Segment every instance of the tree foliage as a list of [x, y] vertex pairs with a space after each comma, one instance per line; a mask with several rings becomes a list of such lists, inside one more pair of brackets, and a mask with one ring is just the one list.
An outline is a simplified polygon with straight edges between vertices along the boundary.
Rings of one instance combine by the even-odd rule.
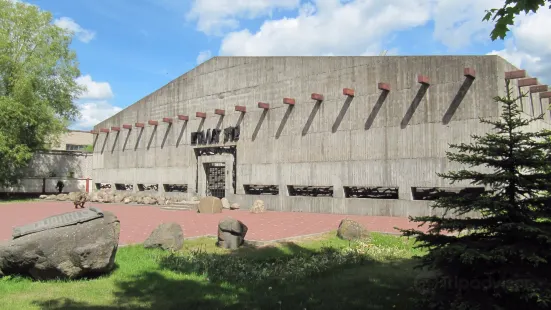
[[484, 136], [472, 136], [474, 142], [450, 145], [457, 153], [447, 152], [449, 160], [460, 163], [467, 168], [439, 175], [452, 182], [467, 181], [476, 186], [484, 186], [487, 190], [481, 195], [455, 195], [438, 199], [433, 206], [435, 211], [440, 210], [443, 216], [423, 216], [410, 219], [421, 224], [430, 223], [427, 233], [416, 230], [401, 230], [405, 236], [416, 236], [420, 247], [428, 250], [428, 254], [421, 258], [421, 266], [427, 273], [415, 283], [420, 292], [420, 300], [424, 309], [548, 309], [551, 305], [551, 182], [550, 132], [546, 130], [536, 131], [521, 131], [543, 116], [528, 118], [520, 112], [517, 102], [520, 97], [514, 97], [507, 80], [507, 94], [503, 97], [495, 97], [495, 102], [502, 105], [502, 116], [496, 120], [480, 120], [494, 128]]
[[56, 140], [70, 122], [78, 116], [78, 111], [73, 101], [83, 89], [76, 84], [75, 79], [80, 74], [75, 53], [69, 48], [72, 38], [72, 34], [52, 24], [52, 15], [35, 6], [8, 0], [0, 0], [0, 185], [9, 185], [17, 182], [21, 169], [26, 166], [34, 151], [40, 150]]
[[487, 21], [491, 20], [495, 22], [494, 28], [490, 35], [492, 40], [500, 39], [504, 39], [510, 27], [514, 24], [514, 18], [523, 12], [527, 14], [531, 12], [536, 13], [540, 8], [548, 6], [551, 10], [551, 0], [506, 0], [503, 8], [487, 10], [483, 20]]

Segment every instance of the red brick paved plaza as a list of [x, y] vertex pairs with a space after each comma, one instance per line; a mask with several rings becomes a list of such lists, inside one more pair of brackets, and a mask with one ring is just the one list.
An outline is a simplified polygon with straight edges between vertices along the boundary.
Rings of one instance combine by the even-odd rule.
[[[307, 213], [287, 212], [268, 212], [260, 214], [252, 214], [246, 211], [234, 211], [224, 210], [222, 214], [201, 214], [191, 211], [182, 211], [164, 210], [157, 206], [102, 204], [87, 204], [87, 207], [93, 206], [102, 210], [111, 211], [119, 218], [121, 224], [120, 245], [143, 242], [158, 225], [164, 222], [176, 222], [182, 226], [185, 238], [209, 235], [216, 235], [218, 221], [227, 215], [240, 220], [248, 226], [247, 240], [256, 241], [269, 241], [321, 233], [337, 229], [339, 223], [342, 219], [347, 218], [357, 221], [365, 226], [368, 230], [389, 233], [398, 233], [393, 227], [408, 228], [415, 228], [417, 224], [411, 222], [406, 218]], [[10, 240], [13, 227], [37, 221], [50, 216], [74, 210], [72, 203], [64, 202], [30, 202], [28, 203], [18, 203], [0, 204], [0, 241]]]

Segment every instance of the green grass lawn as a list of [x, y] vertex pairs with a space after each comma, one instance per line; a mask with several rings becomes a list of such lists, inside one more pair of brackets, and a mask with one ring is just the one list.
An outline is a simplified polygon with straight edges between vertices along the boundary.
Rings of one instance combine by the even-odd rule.
[[147, 250], [140, 246], [120, 247], [116, 257], [117, 268], [110, 274], [96, 279], [85, 280], [40, 282], [20, 277], [0, 277], [0, 308], [5, 309], [412, 309], [410, 298], [414, 293], [412, 289], [416, 272], [411, 268], [416, 264], [411, 256], [422, 253], [413, 248], [412, 241], [399, 237], [374, 233], [370, 241], [350, 243], [337, 238], [331, 233], [320, 237], [263, 247], [246, 247], [234, 252], [229, 252], [215, 247], [213, 238], [203, 238], [185, 241], [185, 248], [176, 254], [155, 250]]

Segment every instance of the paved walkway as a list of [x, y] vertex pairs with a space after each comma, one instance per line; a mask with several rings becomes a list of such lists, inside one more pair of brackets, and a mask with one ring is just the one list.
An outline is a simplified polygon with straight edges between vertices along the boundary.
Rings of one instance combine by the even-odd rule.
[[[406, 218], [345, 215], [289, 212], [268, 212], [260, 214], [252, 214], [246, 211], [236, 211], [224, 210], [222, 214], [201, 214], [191, 211], [179, 211], [165, 210], [158, 207], [139, 205], [91, 204], [86, 207], [94, 206], [100, 209], [113, 212], [119, 219], [121, 223], [120, 244], [140, 243], [146, 240], [150, 233], [160, 224], [164, 222], [176, 222], [182, 225], [185, 238], [217, 234], [217, 224], [222, 218], [229, 216], [240, 220], [248, 226], [247, 240], [256, 241], [270, 241], [326, 232], [337, 229], [339, 222], [345, 218], [353, 219], [364, 225], [368, 230], [389, 233], [399, 233], [393, 227], [408, 228], [415, 228], [417, 224], [411, 222]], [[74, 210], [73, 204], [65, 202], [30, 202], [27, 203], [0, 204], [0, 241], [11, 240], [12, 228], [40, 220], [46, 217]]]

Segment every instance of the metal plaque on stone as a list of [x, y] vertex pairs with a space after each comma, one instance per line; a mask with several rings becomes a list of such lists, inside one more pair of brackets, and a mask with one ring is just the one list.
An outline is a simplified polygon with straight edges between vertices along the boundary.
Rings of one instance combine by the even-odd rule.
[[100, 209], [94, 208], [89, 208], [61, 214], [49, 217], [37, 222], [14, 228], [12, 235], [13, 239], [34, 233], [61, 227], [69, 226], [104, 217], [103, 213]]

